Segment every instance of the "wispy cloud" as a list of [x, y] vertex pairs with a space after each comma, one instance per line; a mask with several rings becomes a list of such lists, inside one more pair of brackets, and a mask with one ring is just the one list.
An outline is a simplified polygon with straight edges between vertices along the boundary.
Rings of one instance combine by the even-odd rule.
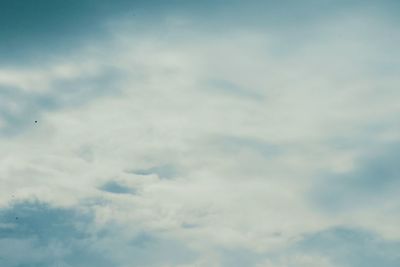
[[[398, 4], [394, 1], [285, 1], [278, 3], [271, 1], [183, 1], [160, 2], [123, 1], [109, 2], [86, 0], [79, 4], [43, 1], [36, 6], [10, 4], [3, 9], [15, 14], [13, 21], [9, 15], [1, 17], [0, 38], [7, 40], [0, 47], [0, 124], [0, 260], [4, 266], [155, 266], [393, 266], [398, 265], [398, 243], [400, 239], [398, 208], [397, 148], [399, 141], [398, 68]], [[14, 252], [26, 250], [22, 258]], [[17, 44], [10, 49], [7, 42]]]

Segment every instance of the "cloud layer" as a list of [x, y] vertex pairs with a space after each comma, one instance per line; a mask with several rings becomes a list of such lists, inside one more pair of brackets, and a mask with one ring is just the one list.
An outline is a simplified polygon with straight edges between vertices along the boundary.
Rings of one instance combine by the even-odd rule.
[[277, 4], [270, 1], [228, 2], [222, 1], [151, 3], [136, 1], [96, 2], [88, 0], [76, 5], [57, 1], [42, 1], [36, 6], [2, 3], [14, 16], [1, 17], [0, 37], [15, 46], [0, 46], [0, 121], [0, 265], [5, 267], [30, 266], [178, 266], [253, 266], [257, 267], [326, 266], [396, 266], [400, 265], [399, 196], [399, 170], [397, 166], [399, 138], [398, 72], [399, 54], [396, 47], [400, 37], [395, 11], [400, 7], [395, 1], [307, 1], [303, 3], [287, 1]]

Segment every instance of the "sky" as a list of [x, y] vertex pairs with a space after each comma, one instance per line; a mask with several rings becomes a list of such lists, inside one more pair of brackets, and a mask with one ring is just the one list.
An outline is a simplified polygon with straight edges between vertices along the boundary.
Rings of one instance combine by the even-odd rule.
[[347, 0], [264, 1], [214, 0], [131, 0], [0, 0], [0, 267], [282, 267], [400, 267], [400, 100], [399, 82], [400, 62], [399, 1]]

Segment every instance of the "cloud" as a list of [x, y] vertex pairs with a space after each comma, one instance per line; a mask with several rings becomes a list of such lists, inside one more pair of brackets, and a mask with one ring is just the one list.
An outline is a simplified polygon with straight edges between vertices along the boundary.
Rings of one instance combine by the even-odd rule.
[[[49, 73], [43, 77], [44, 81], [41, 83], [46, 83], [45, 87], [40, 90], [36, 91], [34, 85], [25, 87], [23, 82], [21, 85], [18, 81], [11, 81], [11, 85], [4, 85], [0, 91], [1, 102], [0, 113], [0, 118], [2, 122], [0, 129], [0, 134], [7, 136], [12, 136], [20, 133], [27, 129], [37, 125], [32, 124], [36, 120], [40, 120], [44, 113], [59, 110], [65, 108], [72, 108], [81, 105], [98, 97], [116, 94], [118, 93], [118, 83], [122, 82], [122, 75], [116, 70], [109, 69], [105, 70], [100, 70], [90, 75], [81, 76], [69, 78], [58, 77], [57, 73]], [[19, 87], [12, 87], [13, 83]]]
[[171, 165], [160, 165], [162, 166], [157, 166], [146, 169], [141, 169], [130, 171], [127, 172], [139, 175], [150, 175], [154, 174], [158, 176], [159, 178], [164, 179], [170, 179], [176, 176], [177, 175], [177, 171], [175, 167]]
[[143, 2], [139, 1], [130, 1], [120, 0], [111, 2], [100, 0], [101, 1], [83, 0], [78, 4], [70, 2], [61, 1], [39, 0], [34, 3], [30, 2], [18, 2], [7, 0], [1, 2], [0, 7], [0, 38], [2, 41], [0, 45], [1, 66], [23, 66], [30, 65], [38, 67], [43, 63], [43, 60], [50, 61], [58, 58], [60, 54], [67, 55], [73, 55], [75, 50], [82, 46], [84, 46], [91, 40], [106, 40], [108, 35], [107, 28], [107, 23], [125, 14], [132, 16], [134, 11], [139, 8], [143, 8]]
[[382, 151], [375, 151], [370, 155], [365, 155], [356, 163], [354, 168], [348, 172], [336, 174], [331, 174], [329, 178], [324, 179], [323, 183], [315, 187], [315, 195], [317, 196], [316, 203], [326, 210], [350, 210], [368, 208], [386, 200], [390, 202], [392, 194], [396, 194], [395, 189], [400, 180], [399, 173], [399, 168], [396, 162], [399, 156], [396, 148], [399, 144], [395, 143], [387, 146], [381, 146]]
[[315, 253], [320, 256], [324, 255], [331, 259], [332, 262], [343, 266], [395, 266], [399, 264], [400, 260], [398, 252], [400, 244], [399, 242], [386, 241], [375, 234], [364, 230], [342, 227], [338, 227], [310, 235], [296, 245], [299, 250], [305, 253]]
[[[0, 203], [4, 217], [0, 223], [3, 243], [29, 251], [20, 262], [10, 249], [3, 256], [11, 266], [41, 264], [75, 266], [90, 266], [95, 257], [106, 265], [127, 267], [135, 263], [147, 266], [313, 266], [359, 265], [364, 254], [357, 249], [366, 245], [374, 262], [395, 264], [395, 256], [381, 256], [395, 248], [400, 235], [397, 199], [396, 151], [387, 148], [399, 142], [396, 59], [397, 21], [387, 9], [396, 5], [391, 2], [375, 5], [368, 1], [334, 4], [328, 0], [321, 4], [283, 2], [283, 4], [233, 1], [230, 6], [218, 1], [214, 6], [197, 3], [148, 5], [135, 16], [99, 13], [93, 14], [96, 18], [76, 18], [79, 25], [82, 21], [99, 22], [98, 27], [105, 27], [104, 39], [77, 33], [76, 37], [86, 44], [73, 46], [71, 53], [42, 50], [33, 44], [30, 51], [56, 53], [54, 58], [43, 57], [39, 65], [6, 63], [0, 69], [0, 161]], [[358, 258], [345, 261], [347, 255], [338, 249], [348, 236], [357, 235], [346, 249], [356, 252]], [[11, 215], [20, 210], [27, 214], [19, 227]], [[58, 218], [54, 222], [36, 219], [35, 215]], [[53, 32], [47, 36], [56, 40], [61, 33]], [[83, 3], [80, 15], [90, 13]], [[60, 233], [69, 231], [72, 239], [64, 238]], [[351, 230], [336, 230], [341, 226], [351, 225]], [[25, 203], [9, 206], [10, 200]], [[30, 199], [39, 199], [38, 203], [26, 203]], [[66, 16], [75, 18], [68, 8]], [[35, 228], [43, 238], [33, 233]]]
[[11, 226], [0, 230], [0, 238], [1, 254], [0, 258], [2, 266], [12, 267], [13, 266], [57, 266], [57, 264], [64, 266], [86, 266], [86, 264], [95, 264], [99, 266], [107, 266], [112, 263], [112, 260], [93, 248], [93, 242], [88, 227], [92, 219], [90, 214], [81, 213], [77, 210], [51, 207], [47, 204], [38, 202], [18, 202], [9, 207], [2, 209], [0, 213], [2, 223], [10, 224]]
[[[53, 207], [45, 203], [35, 201], [15, 202], [10, 206], [0, 210], [0, 221], [11, 226], [0, 228], [0, 259], [2, 266], [9, 267], [18, 266], [125, 266], [143, 264], [147, 266], [159, 266], [159, 264], [178, 264], [192, 259], [195, 254], [174, 240], [169, 241], [163, 238], [140, 232], [133, 236], [124, 232], [123, 228], [118, 227], [108, 228], [109, 226], [100, 227], [95, 225], [93, 210], [89, 207], [82, 209]], [[21, 254], [22, 249], [26, 252]], [[119, 236], [118, 240], [114, 236]]]
[[110, 181], [100, 187], [100, 189], [106, 192], [108, 192], [118, 194], [134, 194], [135, 192], [135, 190], [133, 189], [120, 184], [118, 182], [112, 181]]
[[[0, 219], [2, 224], [0, 228], [0, 259], [5, 267], [22, 266], [130, 266], [130, 264], [152, 266], [245, 266], [334, 266], [338, 263], [342, 266], [397, 266], [399, 262], [398, 253], [400, 242], [387, 241], [368, 231], [344, 227], [338, 227], [308, 234], [287, 247], [273, 250], [267, 253], [262, 253], [244, 249], [227, 249], [223, 247], [215, 247], [213, 253], [197, 248], [189, 248], [177, 240], [173, 240], [161, 235], [157, 235], [143, 231], [139, 227], [133, 231], [115, 220], [100, 225], [97, 219], [96, 205], [88, 205], [77, 207], [55, 207], [45, 203], [36, 201], [15, 202], [0, 210]], [[23, 249], [25, 253], [17, 253]]]
[[400, 243], [386, 240], [372, 232], [355, 228], [342, 226], [340, 227], [329, 228], [321, 231], [307, 234], [303, 236], [301, 240], [295, 242], [289, 247], [266, 255], [266, 259], [258, 264], [257, 267], [283, 266], [287, 267], [302, 266], [322, 266], [326, 267], [335, 266], [349, 266], [353, 267], [362, 266], [397, 266], [400, 260], [398, 250]]

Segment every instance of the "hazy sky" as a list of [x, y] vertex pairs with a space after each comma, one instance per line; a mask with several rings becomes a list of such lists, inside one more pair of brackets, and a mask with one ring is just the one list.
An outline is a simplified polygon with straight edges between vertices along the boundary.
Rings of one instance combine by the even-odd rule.
[[0, 267], [328, 267], [400, 267], [400, 49], [400, 1], [368, 1], [320, 0], [298, 1], [180, 0], [168, 1], [108, 0], [0, 0]]

